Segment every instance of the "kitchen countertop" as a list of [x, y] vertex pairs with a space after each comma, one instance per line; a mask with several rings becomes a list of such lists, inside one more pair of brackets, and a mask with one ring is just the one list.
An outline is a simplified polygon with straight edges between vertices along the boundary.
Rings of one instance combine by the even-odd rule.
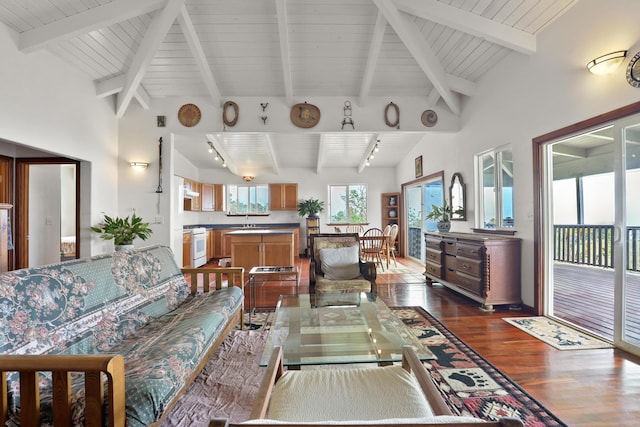
[[259, 229], [261, 230], [266, 229], [291, 228], [300, 228], [301, 224], [296, 222], [297, 223], [268, 223], [252, 224], [252, 227], [247, 227], [243, 224], [205, 224], [185, 225], [183, 229], [187, 230], [198, 227], [215, 230], [215, 229], [234, 230]]
[[236, 230], [226, 233], [228, 235], [256, 235], [277, 234], [293, 234], [294, 232], [290, 230], [277, 230], [271, 229], [249, 228], [242, 229]]

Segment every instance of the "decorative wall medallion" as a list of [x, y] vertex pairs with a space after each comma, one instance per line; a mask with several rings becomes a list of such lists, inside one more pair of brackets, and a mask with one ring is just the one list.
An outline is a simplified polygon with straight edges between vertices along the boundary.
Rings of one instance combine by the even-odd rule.
[[[399, 129], [400, 114], [398, 106], [392, 102], [390, 102], [385, 108], [384, 112], [385, 116], [385, 122], [387, 126], [391, 127], [395, 127]], [[392, 108], [395, 116], [395, 121], [393, 122], [389, 119], [389, 114]]]
[[436, 125], [438, 118], [437, 114], [432, 110], [426, 110], [422, 113], [421, 118], [421, 120], [424, 126], [428, 127], [432, 127]]
[[194, 104], [184, 104], [179, 110], [178, 115], [178, 119], [180, 123], [184, 126], [188, 127], [192, 127], [198, 124], [201, 118], [201, 113], [199, 108]]
[[[223, 106], [223, 121], [224, 125], [232, 127], [236, 125], [238, 121], [239, 115], [239, 107], [235, 102], [231, 101], [227, 101]], [[230, 120], [227, 115], [229, 110], [233, 110], [233, 118]]]
[[310, 128], [315, 126], [319, 122], [320, 118], [320, 111], [318, 107], [314, 105], [305, 102], [294, 105], [291, 110], [290, 117], [293, 124], [299, 127], [304, 128]]
[[637, 88], [640, 87], [640, 52], [638, 52], [630, 61], [627, 68], [626, 75], [627, 82], [632, 86]]

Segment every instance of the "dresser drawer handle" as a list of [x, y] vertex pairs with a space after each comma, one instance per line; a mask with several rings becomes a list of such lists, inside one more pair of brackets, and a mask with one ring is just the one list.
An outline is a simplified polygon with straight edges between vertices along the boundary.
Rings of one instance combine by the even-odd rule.
[[467, 264], [463, 264], [462, 267], [466, 270], [470, 270], [471, 268], [471, 266]]

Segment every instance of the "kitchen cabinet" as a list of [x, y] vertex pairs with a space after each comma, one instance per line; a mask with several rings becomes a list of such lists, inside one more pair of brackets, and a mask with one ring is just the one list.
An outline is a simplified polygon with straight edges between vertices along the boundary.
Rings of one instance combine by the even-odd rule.
[[280, 183], [278, 184], [269, 184], [270, 209], [271, 211], [284, 210], [297, 210], [298, 198], [298, 183]]
[[294, 233], [290, 231], [270, 230], [239, 230], [227, 233], [231, 239], [231, 252], [232, 266], [244, 267], [245, 271], [249, 271], [256, 266], [294, 266]]
[[200, 194], [201, 204], [201, 211], [224, 211], [223, 195], [224, 197], [224, 186], [221, 184], [201, 183], [201, 190]]
[[426, 252], [426, 264], [425, 275], [428, 281], [440, 283], [449, 288], [481, 303], [484, 310], [493, 311], [493, 305], [521, 304], [521, 288], [520, 284], [521, 268], [521, 239], [511, 237], [480, 235], [469, 233], [449, 233], [427, 232], [425, 236]]
[[215, 237], [214, 230], [207, 230], [207, 246], [206, 244], [207, 252], [206, 256], [208, 261], [215, 257], [214, 256]]
[[189, 232], [184, 232], [183, 235], [183, 256], [182, 254], [183, 262], [183, 268], [192, 268], [192, 234]]
[[189, 190], [200, 194], [190, 198], [184, 198], [184, 210], [191, 211], [201, 211], [201, 196], [202, 187], [201, 183], [185, 178], [184, 180], [185, 190]]

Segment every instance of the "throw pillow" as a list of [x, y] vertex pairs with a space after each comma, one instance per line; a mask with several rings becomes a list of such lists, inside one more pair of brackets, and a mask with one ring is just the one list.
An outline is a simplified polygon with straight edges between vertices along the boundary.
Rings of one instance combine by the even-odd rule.
[[322, 270], [326, 279], [333, 280], [347, 280], [354, 279], [360, 276], [359, 259], [359, 246], [349, 246], [351, 247], [333, 248], [325, 248], [320, 250], [320, 257]]

